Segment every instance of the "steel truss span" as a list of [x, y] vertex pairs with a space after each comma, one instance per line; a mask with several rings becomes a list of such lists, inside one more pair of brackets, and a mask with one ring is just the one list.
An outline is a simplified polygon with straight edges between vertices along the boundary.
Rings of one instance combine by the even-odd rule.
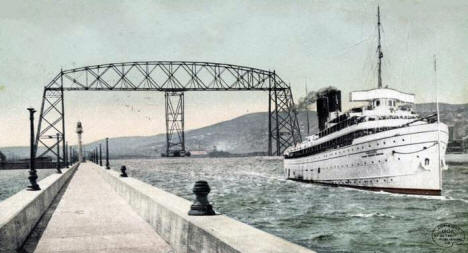
[[[44, 89], [36, 140], [36, 146], [41, 145], [45, 147], [45, 151], [38, 156], [43, 157], [50, 152], [56, 155], [57, 145], [61, 145], [65, 152], [65, 120], [64, 91], [157, 91], [166, 93], [166, 118], [167, 154], [176, 152], [185, 151], [184, 128], [184, 108], [183, 93], [189, 91], [268, 91], [269, 118], [268, 135], [268, 155], [281, 155], [288, 146], [301, 141], [301, 137], [292, 94], [289, 86], [273, 71], [268, 71], [255, 68], [227, 64], [204, 62], [170, 61], [147, 61], [145, 62], [133, 62], [115, 63], [89, 66], [67, 70], [62, 70]], [[55, 138], [57, 133], [61, 136], [59, 141]], [[174, 104], [173, 98], [179, 99]]]

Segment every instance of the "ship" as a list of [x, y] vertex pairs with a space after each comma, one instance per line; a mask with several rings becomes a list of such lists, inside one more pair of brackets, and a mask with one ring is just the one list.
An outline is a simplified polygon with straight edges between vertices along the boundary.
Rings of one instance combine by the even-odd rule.
[[358, 102], [363, 105], [342, 112], [341, 103], [341, 91], [335, 88], [328, 88], [318, 92], [316, 100], [318, 123], [318, 133], [306, 137], [304, 141], [287, 148], [284, 153], [284, 174], [287, 179], [299, 181], [385, 192], [424, 195], [441, 195], [442, 185], [442, 172], [447, 166], [444, 158], [448, 141], [448, 126], [440, 122], [437, 102], [437, 113], [423, 116], [414, 112], [415, 95], [390, 88], [382, 85], [382, 53], [380, 33], [380, 8], [377, 9], [378, 41], [377, 51], [378, 69], [377, 88], [367, 90], [351, 91], [350, 96], [350, 102]]

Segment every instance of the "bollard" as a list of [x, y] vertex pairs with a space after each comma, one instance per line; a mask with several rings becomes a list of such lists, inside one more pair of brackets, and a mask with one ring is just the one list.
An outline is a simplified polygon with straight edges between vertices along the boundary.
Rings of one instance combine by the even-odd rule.
[[194, 186], [193, 191], [193, 192], [196, 196], [196, 199], [192, 205], [190, 210], [187, 215], [198, 216], [203, 216], [214, 215], [216, 214], [213, 209], [211, 204], [209, 202], [207, 197], [210, 191], [210, 187], [206, 181], [197, 181]]
[[121, 170], [121, 175], [119, 176], [124, 177], [128, 177], [128, 175], [126, 173], [126, 167], [127, 166], [123, 165], [120, 170]]
[[102, 166], [103, 166], [102, 155], [102, 146], [103, 145], [99, 144], [99, 165]]
[[34, 133], [34, 114], [36, 111], [32, 108], [28, 108], [30, 115], [30, 167], [29, 176], [28, 178], [31, 184], [32, 185], [28, 186], [29, 190], [34, 191], [41, 190], [39, 186], [36, 181], [38, 177], [36, 172], [35, 165], [35, 154]]

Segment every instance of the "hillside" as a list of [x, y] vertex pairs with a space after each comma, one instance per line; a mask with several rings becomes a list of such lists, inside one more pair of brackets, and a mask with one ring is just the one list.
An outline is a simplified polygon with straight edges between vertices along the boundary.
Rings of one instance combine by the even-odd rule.
[[[266, 112], [260, 112], [243, 115], [237, 118], [194, 130], [190, 130], [186, 132], [186, 146], [188, 150], [213, 150], [215, 145], [218, 150], [227, 151], [233, 153], [246, 153], [260, 151], [266, 151], [268, 143], [268, 116]], [[110, 139], [111, 156], [128, 157], [146, 157], [157, 156], [164, 151], [165, 143], [165, 134], [160, 134], [153, 136], [127, 137], [114, 138]], [[455, 130], [460, 137], [468, 134], [468, 104], [458, 105], [440, 104], [441, 117], [441, 121], [447, 124], [456, 126]], [[24, 158], [28, 157], [29, 151], [27, 147], [6, 147], [0, 149], [8, 158], [15, 156], [19, 158]], [[415, 108], [417, 112], [426, 115], [435, 112], [435, 103], [429, 104], [418, 104]], [[300, 111], [298, 115], [302, 135], [306, 132], [306, 116], [305, 111]], [[309, 112], [311, 134], [317, 130], [317, 125], [316, 112]], [[85, 148], [95, 146], [96, 142], [86, 144]]]

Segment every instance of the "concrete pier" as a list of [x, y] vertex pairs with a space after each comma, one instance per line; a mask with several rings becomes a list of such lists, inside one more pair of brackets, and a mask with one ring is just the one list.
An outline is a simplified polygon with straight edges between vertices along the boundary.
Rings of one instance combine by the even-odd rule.
[[221, 214], [209, 216], [192, 216], [188, 215], [192, 202], [130, 177], [121, 177], [118, 172], [89, 162], [76, 164], [69, 169], [64, 169], [64, 174], [54, 174], [39, 182], [42, 191], [22, 191], [0, 203], [0, 241], [0, 252], [95, 252], [121, 252], [226, 253], [309, 253], [314, 252]]
[[44, 252], [172, 252], [171, 247], [153, 230], [151, 226], [142, 219], [102, 178], [92, 167], [97, 165], [90, 163], [82, 163], [67, 188], [61, 200], [39, 242], [35, 251], [39, 253]]

